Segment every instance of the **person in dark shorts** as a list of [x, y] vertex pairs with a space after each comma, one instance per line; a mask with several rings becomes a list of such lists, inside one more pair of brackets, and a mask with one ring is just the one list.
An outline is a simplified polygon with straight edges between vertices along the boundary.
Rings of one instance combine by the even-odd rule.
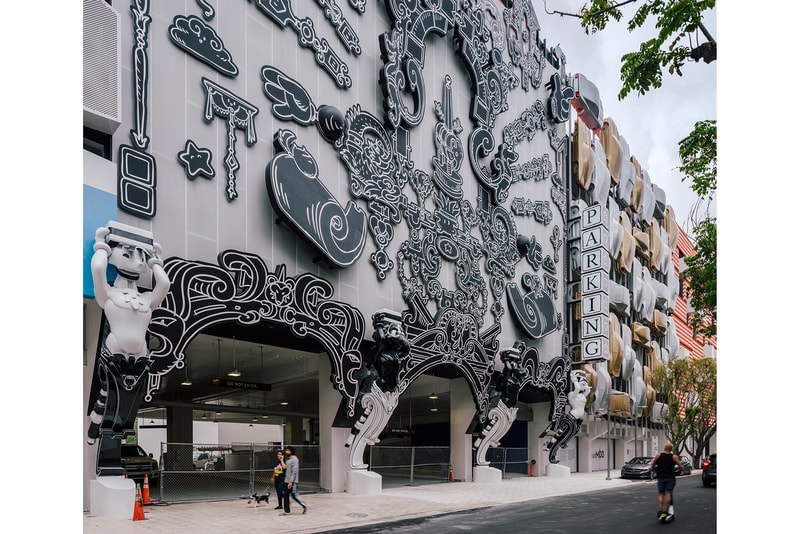
[[657, 454], [654, 458], [651, 464], [651, 468], [656, 472], [657, 480], [658, 502], [658, 515], [659, 521], [664, 522], [674, 514], [672, 509], [673, 499], [673, 492], [676, 482], [676, 475], [682, 468], [682, 464], [680, 458], [673, 453], [673, 445], [669, 442], [664, 445], [664, 452]]

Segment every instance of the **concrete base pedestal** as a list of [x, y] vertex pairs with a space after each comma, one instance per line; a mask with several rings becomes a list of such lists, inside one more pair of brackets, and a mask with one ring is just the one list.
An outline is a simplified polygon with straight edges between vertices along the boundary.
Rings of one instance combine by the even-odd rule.
[[372, 471], [362, 470], [350, 470], [347, 476], [347, 492], [353, 494], [380, 494], [382, 491], [382, 476]]
[[477, 483], [498, 483], [502, 481], [502, 472], [498, 469], [487, 466], [475, 466], [473, 469], [473, 481]]
[[112, 517], [132, 520], [136, 495], [136, 485], [134, 481], [123, 476], [105, 476], [90, 481], [90, 507], [89, 512], [91, 516]]
[[550, 477], [559, 478], [565, 478], [570, 476], [570, 469], [569, 467], [557, 464], [548, 464], [546, 470], [546, 476]]

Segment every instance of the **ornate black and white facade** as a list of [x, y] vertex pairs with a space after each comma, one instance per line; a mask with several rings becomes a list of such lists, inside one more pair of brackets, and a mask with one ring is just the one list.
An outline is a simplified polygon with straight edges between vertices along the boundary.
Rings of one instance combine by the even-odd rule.
[[[486, 447], [497, 445], [516, 420], [525, 421], [532, 457], [558, 464], [556, 453], [580, 432], [583, 408], [574, 399], [587, 396], [585, 373], [579, 395], [569, 377], [579, 359], [572, 351], [576, 277], [568, 237], [581, 233], [571, 215], [572, 181], [570, 106], [575, 94], [565, 55], [545, 42], [546, 21], [538, 18], [531, 0], [516, 0], [511, 8], [496, 0], [419, 0], [351, 1], [229, 0], [222, 2], [134, 2], [114, 2], [125, 36], [122, 63], [133, 85], [122, 87], [122, 126], [114, 134], [118, 219], [159, 236], [172, 289], [150, 323], [152, 353], [144, 401], [157, 396], [163, 375], [183, 369], [189, 343], [206, 330], [225, 323], [263, 327], [279, 325], [296, 338], [313, 340], [328, 355], [331, 387], [341, 397], [336, 419], [319, 422], [336, 447], [351, 448], [350, 470], [363, 468], [363, 448], [375, 443], [400, 397], [419, 377], [446, 369], [451, 380], [463, 381], [474, 410], [472, 421], [454, 435], [470, 435], [468, 447], [453, 439], [458, 477], [469, 480], [472, 465], [486, 465]], [[322, 451], [324, 471], [339, 470], [330, 451]], [[327, 489], [343, 490], [338, 481]]]

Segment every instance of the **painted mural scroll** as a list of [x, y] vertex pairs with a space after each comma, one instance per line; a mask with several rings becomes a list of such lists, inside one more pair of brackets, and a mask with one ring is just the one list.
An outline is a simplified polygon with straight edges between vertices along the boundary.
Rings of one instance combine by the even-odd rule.
[[134, 106], [134, 128], [129, 132], [133, 146], [120, 144], [118, 158], [117, 203], [120, 209], [135, 216], [148, 219], [156, 215], [156, 192], [157, 178], [155, 157], [146, 152], [150, 140], [147, 134], [148, 109], [147, 102], [149, 83], [149, 64], [148, 47], [150, 16], [150, 0], [132, 0], [130, 9], [134, 22], [135, 43], [132, 52], [132, 61], [134, 68], [134, 84], [136, 99]]
[[228, 249], [217, 256], [218, 265], [172, 257], [165, 260], [164, 269], [172, 283], [170, 292], [153, 315], [149, 330], [159, 346], [152, 351], [149, 379], [144, 399], [149, 402], [160, 385], [161, 377], [184, 361], [186, 348], [195, 337], [208, 327], [227, 322], [249, 325], [264, 323], [278, 323], [288, 326], [292, 334], [300, 338], [310, 337], [320, 343], [329, 356], [332, 370], [331, 381], [343, 397], [350, 411], [354, 412], [359, 384], [356, 377], [361, 361], [359, 349], [367, 325], [359, 309], [332, 299], [334, 291], [331, 283], [310, 273], [303, 273], [295, 277], [286, 276], [285, 265], [279, 265], [271, 272], [262, 258], [253, 254]]
[[222, 74], [231, 77], [236, 77], [239, 71], [232, 59], [229, 51], [225, 49], [224, 43], [213, 28], [205, 24], [200, 18], [193, 16], [183, 16], [179, 15], [174, 17], [173, 22], [168, 31], [171, 41], [185, 51], [213, 68]]
[[[96, 229], [91, 268], [96, 303], [103, 309], [103, 321], [108, 327], [102, 334], [98, 349], [89, 397], [88, 415], [90, 419], [87, 442], [92, 445], [98, 441], [96, 471], [99, 476], [124, 475], [124, 470], [120, 462], [120, 448], [122, 440], [135, 434], [134, 426], [139, 405], [147, 385], [151, 359], [147, 338], [147, 330], [154, 311], [161, 303], [170, 289], [170, 279], [164, 269], [160, 246], [154, 242], [152, 233], [110, 220], [107, 226]], [[154, 282], [152, 291], [140, 291], [138, 284], [144, 274], [152, 274]], [[116, 268], [116, 279], [110, 284], [106, 278], [109, 264]]]
[[335, 0], [316, 0], [322, 9], [326, 17], [334, 28], [340, 40], [353, 55], [361, 55], [361, 48], [359, 42], [358, 36], [338, 5]]
[[294, 14], [290, 0], [249, 0], [282, 28], [289, 27], [297, 33], [299, 42], [302, 46], [313, 50], [316, 61], [334, 80], [340, 88], [347, 89], [352, 85], [352, 80], [348, 74], [349, 68], [334, 51], [326, 39], [317, 36], [311, 18], [299, 18]]
[[343, 133], [345, 126], [345, 117], [337, 108], [327, 105], [316, 106], [306, 90], [296, 81], [278, 69], [270, 66], [263, 66], [261, 72], [264, 83], [264, 91], [266, 95], [272, 102], [272, 113], [282, 121], [292, 121], [304, 126], [315, 124], [325, 140], [333, 144]]
[[[270, 65], [262, 67], [263, 88], [276, 118], [305, 127], [314, 126], [338, 154], [347, 174], [351, 198], [366, 209], [363, 213], [353, 204], [336, 203], [313, 156], [297, 142], [301, 134], [278, 128], [274, 135], [275, 154], [266, 172], [268, 194], [277, 214], [333, 264], [344, 267], [354, 264], [365, 244], [357, 230], [368, 232], [375, 247], [368, 258], [381, 282], [395, 269], [407, 307], [397, 328], [405, 329], [410, 349], [398, 368], [396, 391], [402, 392], [415, 378], [444, 363], [456, 366], [470, 385], [476, 404], [476, 419], [481, 423], [487, 445], [508, 431], [497, 412], [490, 413], [490, 388], [505, 304], [509, 303], [516, 336], [534, 343], [563, 329], [558, 264], [564, 241], [552, 212], [566, 213], [566, 138], [562, 125], [573, 91], [563, 73], [564, 56], [538, 39], [539, 24], [530, 1], [516, 1], [512, 8], [487, 0], [464, 1], [394, 0], [382, 4], [391, 26], [378, 37], [381, 66], [378, 75], [382, 108], [378, 117], [358, 103], [342, 110], [314, 102], [308, 91], [293, 77]], [[550, 391], [553, 399], [550, 434], [555, 435], [567, 403], [569, 361], [560, 357], [541, 364], [534, 350], [523, 345], [506, 354], [509, 380], [515, 363], [511, 353], [519, 355], [517, 383]], [[423, 76], [427, 46], [443, 40], [453, 51], [470, 85], [468, 117], [457, 117], [453, 110], [453, 77], [443, 73], [442, 101], [427, 99], [431, 72]], [[351, 426], [351, 468], [364, 467], [358, 449], [373, 440], [371, 429], [393, 410], [397, 398], [367, 379], [358, 404], [348, 404], [347, 413], [359, 426]], [[346, 66], [307, 23], [299, 45], [314, 50], [319, 66], [344, 90], [350, 87]], [[434, 157], [427, 163], [412, 160], [412, 138], [432, 109]], [[283, 27], [299, 31], [300, 21], [287, 1], [250, 0], [254, 5]], [[506, 118], [510, 93], [519, 88], [528, 92], [549, 90], [549, 98], [526, 98], [531, 106], [515, 118]], [[318, 213], [323, 204], [336, 210], [342, 237], [335, 245], [328, 241], [330, 227], [307, 215]], [[334, 0], [316, 0], [335, 29], [346, 29], [344, 15]], [[509, 207], [512, 189], [527, 181], [538, 191], [549, 185], [551, 198], [515, 196]], [[528, 237], [528, 247], [521, 247], [517, 217], [530, 217], [543, 228]], [[345, 49], [356, 56], [357, 35], [348, 31], [336, 33]], [[405, 222], [409, 232], [398, 247], [394, 242], [397, 226]], [[477, 197], [465, 198], [465, 180], [477, 182]], [[537, 135], [546, 135], [544, 152], [530, 157], [532, 143], [543, 146]], [[502, 398], [506, 417], [516, 400], [516, 394]], [[548, 64], [557, 71], [540, 90]], [[349, 3], [361, 13], [364, 3]], [[449, 281], [442, 273], [454, 273]]]
[[203, 10], [202, 14], [204, 19], [208, 21], [214, 18], [215, 14], [215, 10], [214, 9], [207, 0], [196, 0], [196, 2]]
[[567, 84], [560, 73], [554, 73], [545, 87], [551, 90], [551, 94], [548, 100], [548, 111], [551, 119], [557, 123], [561, 123], [565, 122], [569, 119], [570, 113], [571, 100], [575, 97], [575, 90]]
[[394, 236], [394, 226], [402, 221], [403, 208], [407, 203], [407, 199], [402, 192], [405, 177], [396, 150], [396, 136], [388, 133], [379, 119], [355, 105], [345, 112], [345, 127], [342, 135], [336, 141], [334, 145], [350, 174], [350, 192], [353, 197], [366, 200], [369, 212], [369, 230], [377, 249], [370, 255], [370, 259], [377, 270], [379, 279], [384, 279], [387, 271], [393, 268], [394, 264], [387, 251], [388, 247]]
[[227, 169], [226, 196], [229, 201], [234, 200], [238, 195], [236, 187], [236, 173], [240, 166], [236, 156], [236, 129], [243, 129], [247, 135], [245, 139], [247, 146], [251, 146], [257, 142], [257, 136], [255, 128], [255, 117], [259, 112], [258, 108], [207, 78], [203, 77], [202, 83], [206, 97], [204, 120], [209, 123], [217, 116], [225, 119], [227, 128], [227, 144], [226, 157], [224, 161]]
[[280, 129], [275, 133], [274, 143], [276, 154], [267, 168], [266, 185], [273, 206], [282, 218], [292, 225], [296, 232], [302, 235], [318, 249], [330, 263], [338, 267], [346, 267], [353, 264], [360, 256], [366, 242], [366, 214], [351, 200], [343, 209], [319, 178], [319, 170], [315, 160], [306, 148], [296, 143], [296, 136], [292, 131]]
[[538, 339], [556, 330], [559, 326], [558, 314], [554, 300], [545, 290], [539, 277], [526, 272], [522, 278], [522, 286], [525, 291], [524, 294], [515, 283], [511, 282], [506, 287], [508, 301], [512, 311], [512, 317], [529, 338]]
[[190, 139], [187, 140], [183, 151], [177, 154], [178, 159], [185, 168], [187, 176], [190, 180], [194, 180], [197, 176], [203, 176], [209, 179], [215, 177], [215, 171], [211, 164], [212, 153], [209, 149], [198, 147], [194, 141]]
[[366, 0], [349, 0], [349, 2], [353, 9], [357, 10], [362, 15], [365, 11]]

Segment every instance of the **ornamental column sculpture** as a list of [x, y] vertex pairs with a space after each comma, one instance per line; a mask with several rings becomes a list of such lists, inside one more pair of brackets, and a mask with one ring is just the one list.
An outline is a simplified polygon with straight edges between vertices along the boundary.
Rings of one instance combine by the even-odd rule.
[[[154, 242], [150, 232], [110, 220], [106, 227], [97, 228], [91, 267], [95, 298], [102, 310], [104, 330], [102, 334], [91, 387], [87, 414], [90, 418], [87, 441], [91, 446], [99, 440], [96, 471], [99, 476], [124, 475], [120, 460], [121, 440], [134, 433], [134, 424], [149, 372], [150, 359], [147, 332], [153, 311], [159, 306], [169, 291], [170, 281], [163, 267], [160, 246]], [[141, 291], [137, 282], [148, 270], [153, 274], [152, 291]], [[116, 277], [111, 284], [106, 278], [108, 265], [115, 267]]]
[[373, 320], [375, 345], [370, 354], [370, 358], [361, 369], [359, 377], [360, 388], [359, 401], [363, 411], [361, 416], [351, 429], [351, 433], [344, 445], [350, 448], [350, 468], [355, 469], [366, 469], [369, 465], [363, 462], [363, 455], [366, 445], [373, 445], [379, 443], [378, 436], [388, 422], [404, 388], [398, 388], [397, 376], [401, 366], [401, 360], [407, 356], [410, 351], [410, 344], [405, 335], [399, 314], [388, 310], [382, 310], [373, 314]]

